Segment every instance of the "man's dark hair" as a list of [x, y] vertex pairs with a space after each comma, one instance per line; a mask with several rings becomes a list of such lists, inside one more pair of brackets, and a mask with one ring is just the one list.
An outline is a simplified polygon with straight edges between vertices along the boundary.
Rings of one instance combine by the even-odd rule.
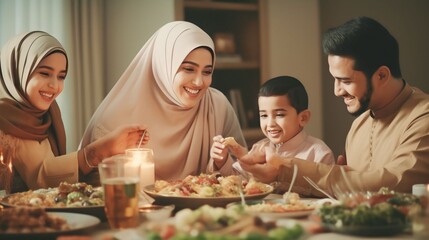
[[258, 95], [259, 97], [282, 96], [288, 97], [291, 104], [297, 111], [299, 113], [307, 109], [308, 109], [308, 96], [305, 88], [301, 82], [297, 79], [293, 77], [289, 76], [280, 76], [271, 79], [265, 82], [261, 87]]
[[396, 78], [402, 78], [399, 61], [399, 47], [396, 40], [385, 27], [375, 20], [368, 17], [357, 17], [339, 26], [326, 31], [323, 37], [323, 50], [325, 54], [345, 57], [349, 57], [355, 60], [354, 70], [363, 71], [369, 81], [372, 76], [379, 67], [386, 66], [390, 69], [391, 74]]

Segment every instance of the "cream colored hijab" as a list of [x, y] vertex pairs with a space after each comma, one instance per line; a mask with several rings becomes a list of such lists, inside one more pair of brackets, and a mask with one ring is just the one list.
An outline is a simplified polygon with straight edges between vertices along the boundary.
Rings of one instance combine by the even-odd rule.
[[181, 179], [190, 174], [195, 175], [206, 171], [209, 163], [209, 154], [213, 137], [218, 134], [235, 137], [241, 144], [245, 144], [243, 136], [236, 116], [226, 97], [218, 90], [209, 88], [199, 104], [190, 109], [184, 108], [173, 90], [173, 81], [178, 68], [189, 53], [197, 47], [208, 47], [214, 52], [213, 41], [205, 32], [192, 23], [181, 21], [176, 21], [167, 24], [160, 28], [145, 44], [96, 111], [89, 124], [81, 143], [81, 147], [85, 146], [119, 126], [131, 123], [141, 123], [147, 125], [150, 136], [150, 142], [145, 146], [154, 150], [157, 179], [172, 180]]

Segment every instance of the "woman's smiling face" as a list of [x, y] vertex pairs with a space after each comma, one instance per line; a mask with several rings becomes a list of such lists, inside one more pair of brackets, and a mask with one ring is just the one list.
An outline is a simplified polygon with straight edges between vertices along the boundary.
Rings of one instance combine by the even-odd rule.
[[187, 108], [191, 108], [198, 104], [206, 92], [208, 88], [212, 82], [213, 64], [213, 60], [212, 53], [208, 49], [204, 48], [196, 48], [188, 54], [180, 66], [175, 76], [173, 85], [174, 91], [182, 104]]
[[31, 104], [38, 109], [43, 110], [47, 110], [59, 94], [63, 91], [64, 85], [64, 81], [66, 77], [67, 71], [67, 59], [63, 53], [53, 53], [44, 58], [30, 76], [28, 84], [26, 88], [26, 93]]

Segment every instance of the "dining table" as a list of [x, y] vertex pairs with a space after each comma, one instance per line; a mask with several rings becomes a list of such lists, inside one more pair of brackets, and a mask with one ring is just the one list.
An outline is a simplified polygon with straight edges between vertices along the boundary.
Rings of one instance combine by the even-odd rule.
[[[288, 219], [289, 220], [301, 224], [306, 231], [306, 234], [300, 239], [311, 240], [347, 240], [370, 239], [378, 240], [399, 239], [405, 240], [408, 239], [429, 239], [429, 235], [421, 234], [420, 235], [414, 234], [410, 230], [396, 235], [383, 237], [384, 236], [371, 237], [347, 235], [345, 234], [335, 232], [331, 232], [321, 227], [320, 224], [312, 220], [307, 216], [302, 217], [296, 217]], [[71, 235], [60, 236], [55, 240], [85, 240], [89, 239], [100, 240], [135, 240], [146, 239], [139, 233], [139, 227], [126, 229], [116, 230], [110, 228], [107, 221], [102, 221], [101, 223], [93, 227]], [[282, 198], [282, 195], [276, 194], [270, 194], [263, 199], [277, 199]], [[141, 224], [148, 224], [144, 220]], [[429, 216], [427, 222], [429, 226]]]

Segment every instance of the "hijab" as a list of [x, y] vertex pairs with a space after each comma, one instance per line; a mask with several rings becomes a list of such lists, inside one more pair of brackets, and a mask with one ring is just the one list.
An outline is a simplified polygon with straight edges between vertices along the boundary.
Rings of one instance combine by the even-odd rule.
[[[209, 153], [213, 137], [218, 134], [234, 134], [244, 145], [244, 139], [239, 127], [232, 127], [237, 119], [232, 108], [224, 95], [216, 89], [209, 88], [198, 104], [191, 108], [185, 108], [173, 90], [173, 83], [175, 75], [186, 56], [193, 50], [200, 47], [211, 49], [214, 64], [214, 43], [207, 33], [194, 24], [183, 21], [175, 21], [166, 24], [153, 34], [151, 38], [147, 41], [93, 115], [81, 143], [81, 148], [115, 128], [125, 124], [139, 123], [147, 125], [151, 140], [144, 147], [153, 148], [157, 179], [174, 180], [205, 172], [210, 158]], [[235, 128], [231, 131], [224, 129]]]
[[29, 140], [41, 141], [47, 138], [49, 141], [53, 152], [55, 156], [66, 154], [66, 142], [65, 131], [61, 116], [60, 110], [56, 101], [52, 103], [48, 110], [42, 110], [38, 109], [31, 104], [26, 93], [26, 89], [31, 75], [43, 58], [54, 52], [60, 52], [67, 56], [64, 49], [57, 39], [45, 32], [39, 31], [30, 32], [18, 35], [7, 42], [1, 50], [0, 69], [0, 130], [6, 134], [14, 136], [18, 138]]

